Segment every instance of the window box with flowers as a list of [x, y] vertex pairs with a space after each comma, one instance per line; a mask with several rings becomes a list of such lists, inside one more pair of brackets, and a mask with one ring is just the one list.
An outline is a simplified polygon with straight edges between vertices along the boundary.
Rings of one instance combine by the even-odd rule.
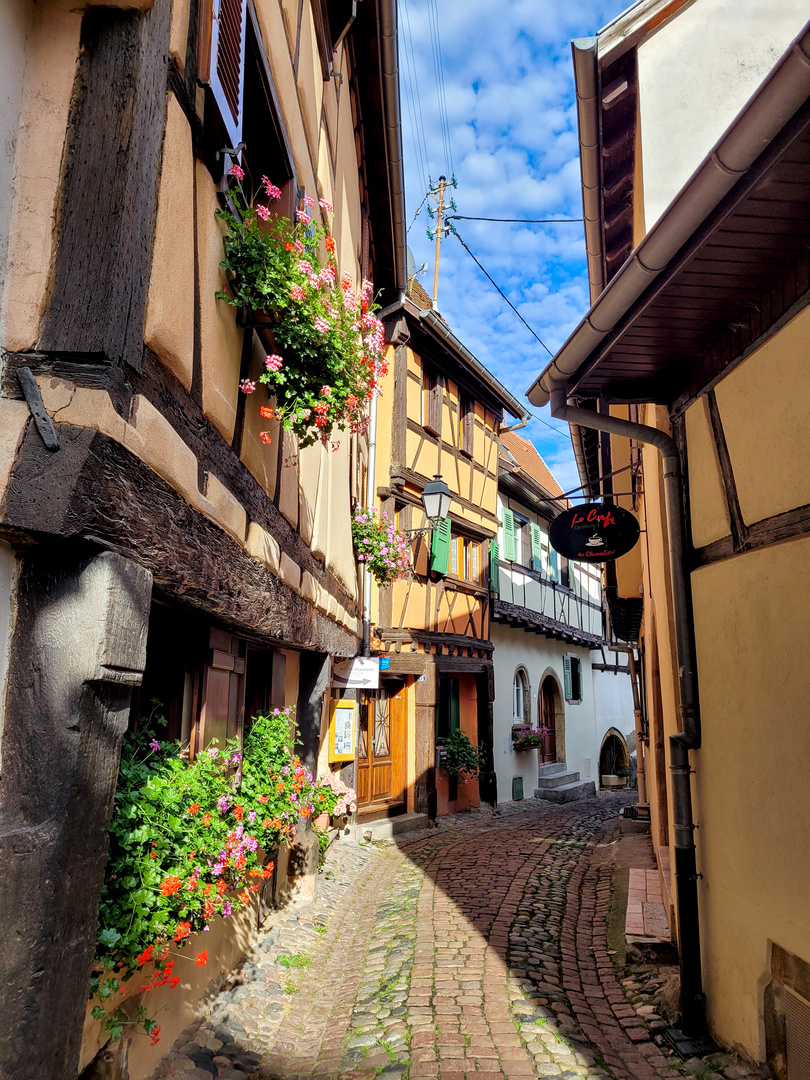
[[514, 751], [526, 751], [536, 749], [542, 747], [544, 740], [548, 734], [548, 729], [540, 727], [536, 729], [524, 726], [513, 726], [512, 731], [512, 740]]
[[[89, 989], [93, 1018], [102, 1022], [110, 1038], [120, 1037], [126, 1024], [139, 1027], [158, 1042], [160, 1029], [148, 1007], [147, 992], [159, 986], [177, 986], [184, 960], [202, 968], [208, 960], [206, 948], [187, 958], [184, 948], [195, 934], [206, 931], [213, 920], [226, 919], [250, 903], [254, 895], [273, 879], [275, 849], [294, 837], [298, 820], [311, 816], [315, 807], [333, 799], [329, 783], [315, 780], [291, 751], [296, 731], [290, 709], [278, 710], [255, 719], [241, 750], [235, 740], [224, 747], [212, 746], [188, 763], [176, 743], [161, 741], [155, 729], [166, 722], [154, 714], [125, 739], [110, 831], [110, 847], [100, 907], [96, 958]], [[149, 964], [152, 975], [121, 1003], [126, 983]]]
[[[275, 416], [284, 429], [293, 431], [302, 446], [329, 442], [335, 429], [363, 433], [368, 427], [368, 402], [379, 392], [378, 381], [387, 371], [383, 325], [374, 313], [372, 283], [365, 281], [358, 295], [348, 274], [339, 279], [334, 239], [322, 225], [314, 224], [309, 212], [319, 204], [309, 197], [293, 224], [286, 218], [272, 218], [267, 203], [247, 204], [238, 184], [244, 174], [238, 165], [234, 165], [225, 207], [215, 211], [229, 229], [224, 238], [225, 258], [221, 265], [231, 275], [230, 292], [217, 291], [217, 299], [242, 309], [242, 323], [271, 325], [277, 352], [267, 357], [265, 370], [258, 379], [275, 399]], [[279, 198], [281, 191], [264, 176], [260, 193], [271, 200]], [[239, 388], [246, 393], [256, 392], [256, 381], [243, 378]], [[328, 218], [333, 209], [326, 200], [320, 200], [320, 208]]]

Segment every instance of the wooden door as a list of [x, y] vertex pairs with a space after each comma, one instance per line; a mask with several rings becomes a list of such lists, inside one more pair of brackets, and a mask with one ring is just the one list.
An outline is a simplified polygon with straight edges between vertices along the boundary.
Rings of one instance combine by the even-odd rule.
[[368, 695], [362, 711], [358, 752], [358, 807], [360, 812], [381, 812], [405, 806], [406, 721], [407, 709], [405, 686], [394, 683], [387, 686], [383, 685], [375, 695]]
[[548, 730], [542, 745], [538, 750], [539, 760], [541, 764], [556, 762], [556, 731], [555, 727], [556, 713], [554, 698], [554, 687], [551, 679], [545, 679], [541, 689], [541, 726]]

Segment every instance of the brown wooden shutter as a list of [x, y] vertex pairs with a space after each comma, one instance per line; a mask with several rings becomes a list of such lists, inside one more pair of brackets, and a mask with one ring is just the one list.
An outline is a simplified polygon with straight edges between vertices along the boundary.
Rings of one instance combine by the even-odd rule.
[[218, 629], [212, 629], [210, 635], [210, 654], [204, 670], [200, 714], [196, 744], [198, 753], [216, 740], [221, 749], [227, 740], [237, 738], [241, 741], [244, 723], [245, 677], [245, 641]]
[[441, 435], [442, 419], [442, 378], [434, 374], [431, 378], [431, 383], [429, 397], [429, 426], [437, 435]]
[[[213, 0], [211, 8], [210, 48], [207, 71], [201, 63], [200, 75], [201, 81], [208, 81], [232, 147], [236, 147], [242, 139], [247, 0]], [[201, 49], [208, 35], [207, 27], [203, 25], [201, 29]]]

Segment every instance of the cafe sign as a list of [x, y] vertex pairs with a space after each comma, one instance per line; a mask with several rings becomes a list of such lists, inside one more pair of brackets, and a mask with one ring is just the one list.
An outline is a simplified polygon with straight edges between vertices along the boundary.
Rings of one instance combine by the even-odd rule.
[[571, 560], [589, 562], [602, 562], [617, 559], [631, 550], [639, 540], [640, 531], [637, 519], [629, 512], [616, 505], [604, 503], [593, 503], [574, 507], [562, 513], [550, 524], [549, 535], [551, 546], [561, 555]]

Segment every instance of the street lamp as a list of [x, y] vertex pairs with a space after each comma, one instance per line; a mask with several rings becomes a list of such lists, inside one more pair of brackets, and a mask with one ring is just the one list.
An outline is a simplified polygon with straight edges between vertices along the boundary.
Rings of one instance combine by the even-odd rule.
[[425, 484], [421, 494], [421, 500], [426, 516], [431, 523], [437, 519], [448, 517], [452, 496], [449, 488], [442, 478], [441, 474], [437, 474], [432, 481]]
[[442, 480], [441, 474], [436, 474], [433, 479], [424, 485], [421, 495], [421, 500], [425, 514], [430, 524], [424, 528], [405, 530], [405, 535], [412, 537], [427, 535], [432, 532], [436, 521], [448, 516], [452, 498], [452, 494], [446, 483]]

